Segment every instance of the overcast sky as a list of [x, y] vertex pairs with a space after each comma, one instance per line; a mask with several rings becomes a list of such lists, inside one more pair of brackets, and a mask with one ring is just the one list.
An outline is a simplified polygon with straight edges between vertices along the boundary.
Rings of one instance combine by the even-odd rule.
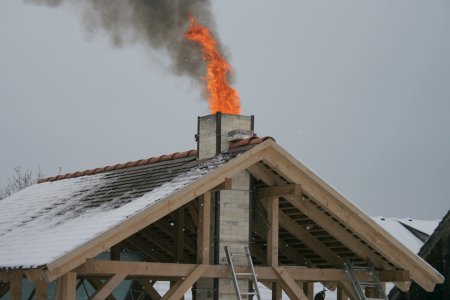
[[[225, 45], [236, 73], [236, 87], [241, 94], [243, 114], [255, 115], [256, 131], [260, 136], [273, 135], [277, 142], [370, 215], [439, 219], [450, 209], [449, 189], [450, 183], [450, 1], [397, 0], [309, 1], [215, 0], [213, 6], [218, 34]], [[21, 1], [0, 0], [0, 185], [5, 185], [16, 165], [35, 170], [39, 167], [47, 176], [86, 169], [195, 148], [194, 138], [198, 116], [208, 114], [208, 108], [199, 88], [186, 78], [173, 75], [168, 69], [165, 55], [138, 44], [120, 49], [111, 47], [108, 38], [101, 33], [89, 34], [80, 26], [80, 13], [68, 7], [50, 8], [25, 4]]]

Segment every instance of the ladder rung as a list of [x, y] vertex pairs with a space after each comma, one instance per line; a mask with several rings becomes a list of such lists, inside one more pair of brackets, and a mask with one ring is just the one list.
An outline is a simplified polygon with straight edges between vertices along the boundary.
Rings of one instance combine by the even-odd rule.
[[230, 256], [247, 256], [247, 254], [243, 253], [230, 253]]
[[244, 292], [240, 293], [240, 295], [257, 295], [257, 293], [255, 292]]
[[252, 273], [235, 273], [236, 276], [251, 276], [254, 274]]
[[378, 287], [378, 284], [374, 282], [359, 282], [361, 286], [377, 287]]

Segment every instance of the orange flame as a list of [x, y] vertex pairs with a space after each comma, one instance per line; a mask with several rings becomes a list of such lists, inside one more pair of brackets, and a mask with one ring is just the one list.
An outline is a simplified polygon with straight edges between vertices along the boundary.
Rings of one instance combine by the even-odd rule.
[[207, 64], [207, 74], [205, 79], [207, 83], [208, 97], [208, 102], [211, 114], [212, 113], [220, 112], [230, 114], [240, 114], [241, 110], [238, 92], [229, 85], [227, 77], [228, 73], [232, 71], [232, 67], [222, 56], [217, 46], [217, 43], [208, 28], [198, 23], [197, 20], [192, 17], [191, 16], [189, 28], [185, 33], [185, 38], [190, 41], [200, 44], [203, 57]]

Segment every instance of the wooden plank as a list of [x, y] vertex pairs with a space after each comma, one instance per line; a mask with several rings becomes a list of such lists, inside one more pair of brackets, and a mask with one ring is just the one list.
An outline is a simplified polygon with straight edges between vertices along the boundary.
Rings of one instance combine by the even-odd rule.
[[290, 299], [299, 300], [309, 300], [303, 292], [302, 288], [299, 287], [295, 281], [285, 269], [280, 267], [273, 267], [273, 268], [279, 277], [280, 281], [280, 283], [283, 289], [290, 298]]
[[[35, 286], [36, 286], [35, 291], [35, 299], [38, 300], [47, 300], [48, 298], [48, 283], [44, 280], [39, 280], [34, 282]], [[75, 299], [74, 297], [73, 299]]]
[[317, 201], [334, 215], [334, 217], [340, 220], [392, 263], [401, 268], [410, 270], [411, 274], [411, 278], [427, 291], [432, 291], [435, 285], [444, 281], [444, 277], [398, 241], [368, 216], [297, 160], [286, 151], [276, 144], [274, 144], [264, 151], [264, 161], [279, 172], [283, 177], [287, 178], [291, 181], [302, 185], [303, 191]]
[[22, 300], [22, 290], [23, 276], [21, 272], [12, 272], [10, 276], [10, 287], [11, 299], [14, 300]]
[[0, 299], [7, 293], [8, 293], [10, 289], [10, 285], [9, 281], [7, 282], [0, 282]]
[[392, 269], [390, 265], [380, 257], [367, 248], [361, 241], [357, 239], [350, 233], [347, 230], [340, 226], [322, 211], [308, 200], [299, 199], [298, 197], [286, 197], [287, 200], [295, 207], [304, 213], [326, 231], [331, 234], [354, 253], [363, 259], [370, 259], [377, 268]]
[[187, 277], [179, 279], [176, 284], [172, 287], [170, 289], [162, 298], [162, 300], [179, 300], [187, 291], [202, 275], [208, 268], [208, 266], [207, 265], [199, 264]]
[[398, 281], [394, 281], [394, 283], [401, 291], [405, 292], [409, 291], [411, 285], [411, 281], [404, 281], [402, 282]]
[[138, 280], [138, 281], [146, 292], [150, 297], [153, 300], [159, 300], [162, 298], [161, 296], [151, 283], [147, 280]]
[[[127, 273], [130, 277], [151, 278], [176, 278], [188, 276], [199, 265], [193, 264], [161, 263], [143, 262], [109, 261], [96, 261], [89, 258], [86, 263], [75, 270], [79, 277], [100, 276], [106, 277], [119, 272]], [[334, 282], [346, 280], [346, 276], [343, 269], [331, 269], [309, 268], [294, 266], [284, 267], [296, 281], [327, 281]], [[204, 278], [231, 278], [228, 265], [207, 265], [207, 270], [203, 275]], [[380, 280], [384, 282], [399, 281], [405, 281], [409, 279], [409, 272], [393, 270], [380, 271]], [[272, 267], [262, 267], [256, 266], [255, 268], [259, 280], [274, 281], [279, 279]], [[358, 278], [363, 281], [368, 281], [371, 277], [368, 272], [357, 272]], [[247, 266], [236, 266], [236, 271], [243, 273], [248, 272]]]
[[175, 244], [176, 258], [177, 262], [183, 262], [184, 256], [184, 228], [185, 220], [184, 207], [180, 207], [176, 212], [176, 225], [175, 223], [176, 235]]
[[290, 196], [297, 196], [301, 195], [301, 189], [300, 185], [296, 184], [287, 184], [283, 185], [276, 185], [267, 187], [259, 188], [256, 191], [258, 197], [263, 198], [283, 197]]
[[[97, 290], [101, 288], [103, 284], [99, 278], [90, 278], [86, 280], [95, 290]], [[116, 298], [111, 294], [105, 298], [107, 299], [105, 300], [116, 300]], [[61, 300], [66, 300], [64, 299], [63, 299]]]
[[76, 290], [77, 274], [74, 272], [70, 272], [62, 276], [60, 281], [61, 285], [61, 299], [66, 300], [76, 300]]
[[[384, 262], [381, 258], [367, 250], [366, 246], [364, 245], [344, 229], [339, 226], [336, 226], [336, 223], [323, 214], [324, 213], [317, 208], [310, 205], [309, 206], [307, 201], [302, 201], [303, 199], [294, 196], [285, 198], [292, 203], [296, 208], [305, 213], [315, 222], [327, 231], [333, 233], [332, 235], [334, 236], [342, 243], [356, 254], [364, 259], [370, 259], [378, 267], [386, 266], [388, 268], [392, 268]], [[253, 176], [259, 176], [258, 178], [268, 185], [281, 185], [285, 184], [285, 181], [276, 176], [260, 163], [250, 168], [249, 171]], [[328, 256], [331, 257], [331, 256], [328, 252]]]
[[170, 195], [131, 217], [125, 221], [93, 239], [51, 263], [47, 264], [49, 281], [53, 281], [67, 272], [83, 264], [86, 258], [94, 257], [114, 245], [177, 209], [202, 194], [208, 191], [247, 168], [252, 165], [261, 160], [264, 155], [264, 150], [274, 144], [272, 140], [267, 140], [235, 158], [229, 162]]
[[203, 264], [209, 264], [210, 256], [210, 237], [211, 215], [211, 193], [207, 192], [200, 197], [199, 208], [199, 220], [197, 246], [197, 262]]
[[220, 184], [212, 189], [212, 190], [210, 191], [232, 190], [232, 179], [230, 178], [226, 178], [225, 181]]
[[192, 220], [196, 226], [196, 227], [200, 226], [198, 224], [198, 218], [199, 218], [195, 203], [195, 200], [194, 200], [185, 205], [187, 206], [186, 207], [190, 216]]
[[278, 241], [279, 236], [279, 232], [278, 228], [279, 222], [279, 198], [271, 198], [268, 203], [267, 208], [268, 221], [269, 225], [269, 229], [267, 233], [267, 265], [274, 267], [278, 266], [278, 259], [279, 239]]
[[288, 216], [282, 212], [280, 212], [280, 226], [282, 227], [292, 235], [296, 238], [303, 242], [306, 246], [333, 266], [336, 267], [342, 267], [342, 262], [340, 258], [331, 250], [316, 238], [312, 234], [297, 223]]
[[120, 283], [127, 277], [127, 273], [117, 273], [107, 280], [105, 284], [97, 290], [91, 298], [93, 300], [102, 300], [109, 296]]
[[303, 289], [305, 296], [309, 299], [313, 299], [314, 297], [314, 283], [312, 282], [303, 282]]

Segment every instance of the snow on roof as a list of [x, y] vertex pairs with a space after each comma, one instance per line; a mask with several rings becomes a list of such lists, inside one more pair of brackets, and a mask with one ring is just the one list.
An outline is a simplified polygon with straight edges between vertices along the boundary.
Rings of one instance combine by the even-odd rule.
[[417, 254], [424, 243], [418, 238], [410, 231], [403, 225], [406, 225], [415, 229], [428, 235], [428, 236], [432, 234], [434, 230], [438, 225], [440, 220], [416, 220], [408, 218], [393, 218], [377, 217], [373, 217], [373, 220], [413, 252]]
[[202, 163], [194, 158], [187, 158], [94, 175], [37, 184], [31, 186], [7, 198], [0, 201], [0, 268], [32, 268], [45, 265], [51, 262], [117, 225], [138, 212], [161, 200], [225, 163], [228, 159], [222, 155]]

